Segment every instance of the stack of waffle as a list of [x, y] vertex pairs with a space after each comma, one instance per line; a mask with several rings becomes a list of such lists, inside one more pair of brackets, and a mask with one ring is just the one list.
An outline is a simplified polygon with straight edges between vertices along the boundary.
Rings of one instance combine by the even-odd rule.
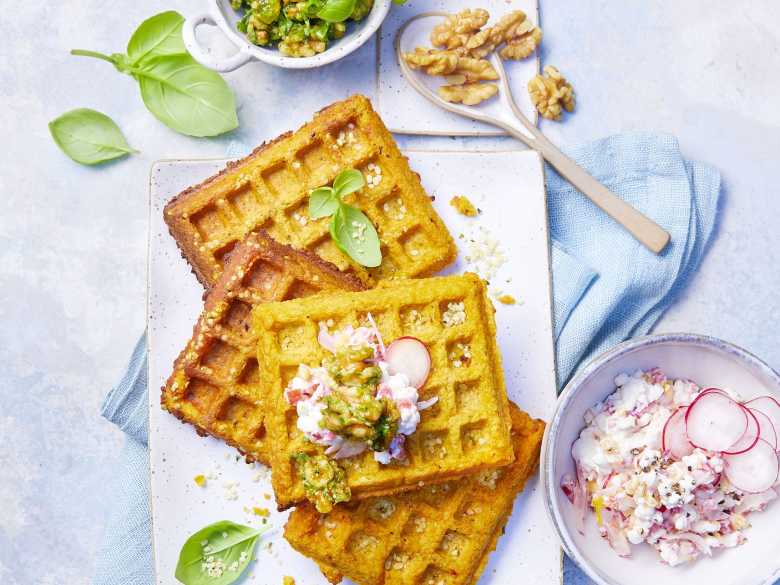
[[[207, 181], [180, 194], [165, 207], [165, 219], [184, 256], [206, 289], [203, 311], [162, 392], [162, 406], [202, 434], [212, 434], [239, 449], [248, 458], [271, 466], [274, 492], [279, 509], [295, 506], [284, 533], [294, 548], [315, 560], [334, 584], [345, 575], [361, 585], [408, 583], [453, 585], [476, 583], [512, 510], [512, 502], [536, 468], [543, 427], [507, 401], [492, 309], [483, 282], [473, 275], [426, 278], [454, 261], [455, 245], [421, 185], [366, 98], [356, 96], [325, 109], [294, 134], [283, 135]], [[307, 500], [292, 457], [299, 453], [322, 454], [322, 448], [307, 441], [297, 427], [297, 411], [284, 400], [284, 388], [301, 363], [318, 364], [324, 352], [317, 342], [318, 322], [332, 323], [334, 328], [363, 325], [370, 315], [385, 341], [412, 335], [428, 345], [432, 361], [431, 375], [420, 392], [420, 400], [437, 397], [436, 405], [422, 412], [419, 426], [407, 442], [408, 458], [404, 464], [379, 465], [369, 453], [342, 460], [353, 500], [321, 515]], [[380, 236], [383, 259], [380, 266], [369, 270], [352, 262], [331, 242], [326, 219], [312, 220], [307, 213], [308, 192], [329, 183], [345, 168], [356, 168], [374, 176], [367, 186], [347, 200], [368, 215]]]

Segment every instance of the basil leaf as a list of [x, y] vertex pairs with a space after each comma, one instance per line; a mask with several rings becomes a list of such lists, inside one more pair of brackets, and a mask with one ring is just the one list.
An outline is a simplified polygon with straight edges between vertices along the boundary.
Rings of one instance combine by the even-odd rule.
[[219, 74], [200, 65], [189, 54], [155, 57], [132, 69], [132, 74], [139, 81], [142, 98], [147, 108], [162, 122], [174, 130], [183, 134], [199, 137], [219, 135], [234, 129], [238, 126], [234, 96], [228, 85]]
[[330, 229], [331, 236], [339, 248], [351, 258], [360, 264], [367, 267], [375, 267], [380, 265], [382, 258], [379, 237], [372, 223], [364, 213], [356, 208], [345, 204], [341, 204], [331, 220]]
[[184, 19], [182, 15], [174, 11], [167, 11], [151, 17], [143, 22], [134, 32], [127, 45], [127, 56], [131, 65], [137, 65], [154, 57], [166, 55], [179, 55], [187, 53], [183, 41], [181, 32]]
[[339, 206], [339, 200], [334, 190], [329, 187], [321, 187], [311, 192], [309, 202], [308, 210], [309, 216], [313, 219], [317, 219], [329, 216], [335, 213]]
[[73, 160], [81, 164], [92, 165], [122, 157], [130, 153], [138, 152], [129, 146], [116, 123], [107, 115], [91, 109], [80, 108], [68, 112], [49, 122], [49, 130], [54, 140], [63, 152]]
[[175, 578], [185, 585], [229, 585], [238, 579], [251, 561], [256, 544], [262, 531], [228, 521], [219, 521], [200, 530], [188, 538], [181, 550], [175, 573]]
[[328, 22], [342, 22], [349, 18], [355, 8], [356, 0], [327, 0], [327, 1], [317, 14], [318, 17]]
[[348, 169], [343, 171], [334, 179], [333, 188], [339, 198], [342, 198], [347, 195], [359, 190], [365, 186], [365, 179], [360, 171], [353, 169]]

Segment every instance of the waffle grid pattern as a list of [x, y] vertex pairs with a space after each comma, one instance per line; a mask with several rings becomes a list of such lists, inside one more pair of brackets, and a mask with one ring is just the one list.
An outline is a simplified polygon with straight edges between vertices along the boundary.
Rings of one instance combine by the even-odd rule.
[[[404, 281], [361, 293], [324, 295], [309, 299], [258, 306], [254, 311], [261, 379], [268, 390], [268, 431], [276, 447], [272, 461], [274, 488], [278, 505], [283, 509], [303, 500], [305, 496], [292, 457], [299, 452], [318, 453], [322, 448], [307, 441], [296, 427], [297, 413], [284, 399], [284, 388], [297, 371], [298, 364], [318, 365], [326, 351], [317, 343], [318, 323], [327, 323], [333, 330], [365, 324], [370, 312], [386, 342], [407, 335], [417, 337], [428, 346], [433, 361], [430, 377], [420, 392], [421, 401], [437, 395], [439, 401], [431, 408], [423, 411], [417, 431], [407, 439], [408, 464], [381, 465], [368, 453], [342, 461], [353, 496], [359, 498], [413, 489], [421, 483], [441, 482], [480, 470], [508, 464], [513, 457], [509, 434], [510, 424], [502, 367], [495, 343], [495, 322], [483, 281], [472, 274]], [[457, 307], [458, 320], [444, 318]]]
[[394, 496], [374, 498], [339, 506], [327, 515], [320, 515], [309, 503], [293, 510], [285, 529], [285, 536], [292, 546], [324, 567], [327, 578], [336, 584], [343, 574], [361, 585], [468, 585], [477, 581], [511, 513], [515, 498], [537, 466], [544, 424], [529, 417], [512, 404], [512, 440], [516, 456], [515, 462], [502, 469], [480, 472], [472, 477], [437, 485], [427, 486], [415, 492]]
[[236, 447], [250, 459], [268, 463], [269, 458], [262, 393], [259, 389], [259, 378], [256, 354], [256, 337], [251, 327], [251, 309], [261, 303], [299, 298], [326, 290], [341, 289], [355, 291], [363, 288], [358, 280], [340, 272], [317, 257], [279, 244], [260, 232], [254, 232], [236, 249], [219, 281], [206, 295], [204, 308], [194, 328], [192, 337], [175, 362], [173, 372], [162, 390], [162, 406], [182, 420], [194, 425], [200, 434], [209, 434], [220, 438]]
[[[354, 96], [327, 108], [295, 133], [285, 134], [200, 185], [188, 189], [166, 206], [165, 219], [183, 254], [205, 286], [211, 286], [220, 276], [227, 256], [249, 231], [262, 227], [277, 241], [313, 252], [342, 270], [353, 273], [366, 283], [394, 277], [415, 277], [433, 274], [453, 261], [456, 253], [454, 244], [446, 228], [432, 207], [428, 197], [389, 133], [365, 96]], [[362, 209], [375, 225], [382, 241], [383, 261], [379, 267], [368, 270], [354, 263], [336, 247], [329, 234], [328, 219], [311, 220], [308, 215], [308, 194], [314, 188], [331, 184], [336, 175], [345, 168], [355, 168], [363, 172], [370, 184], [345, 200]]]

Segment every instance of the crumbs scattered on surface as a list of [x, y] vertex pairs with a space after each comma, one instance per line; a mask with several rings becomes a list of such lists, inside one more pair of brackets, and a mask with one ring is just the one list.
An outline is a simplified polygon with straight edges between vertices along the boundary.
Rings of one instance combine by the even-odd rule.
[[497, 297], [497, 300], [501, 303], [505, 305], [515, 305], [517, 302], [514, 296], [513, 296], [509, 294], [502, 294]]
[[458, 195], [451, 198], [450, 205], [454, 208], [461, 214], [468, 217], [476, 217], [481, 211], [473, 205], [471, 201], [466, 196]]
[[293, 577], [289, 576], [284, 576], [282, 581], [282, 585], [295, 585], [295, 581]]
[[489, 282], [495, 277], [498, 271], [507, 261], [499, 242], [484, 226], [479, 226], [479, 228], [467, 236], [461, 235], [461, 239], [465, 239], [468, 250], [466, 258], [465, 258], [468, 265], [468, 270], [477, 273], [480, 277]]
[[252, 510], [253, 514], [260, 517], [268, 517], [269, 515], [269, 511], [267, 508], [253, 507]]
[[201, 487], [205, 487], [207, 480], [205, 476], [201, 474], [194, 476], [194, 482], [197, 486]]

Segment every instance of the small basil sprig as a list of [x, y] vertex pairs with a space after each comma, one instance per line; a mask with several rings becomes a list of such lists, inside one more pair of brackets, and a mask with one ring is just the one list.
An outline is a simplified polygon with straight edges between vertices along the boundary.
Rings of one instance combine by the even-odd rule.
[[379, 237], [374, 226], [365, 214], [358, 209], [343, 202], [344, 197], [365, 187], [365, 179], [359, 170], [349, 169], [341, 172], [334, 180], [332, 187], [324, 186], [311, 191], [309, 203], [309, 214], [312, 220], [330, 216], [330, 234], [337, 246], [353, 260], [366, 267], [378, 267], [382, 260]]
[[66, 155], [76, 162], [87, 165], [94, 165], [128, 155], [137, 152], [128, 145], [120, 129], [112, 119], [103, 113], [91, 109], [81, 108], [70, 111], [49, 122], [49, 130], [55, 142]]
[[327, 0], [317, 14], [318, 17], [325, 21], [333, 23], [342, 22], [348, 19], [352, 14], [355, 8], [357, 0]]
[[108, 55], [93, 51], [74, 49], [70, 54], [96, 58], [112, 63], [118, 71], [128, 74], [138, 81], [143, 101], [151, 113], [170, 128], [185, 135], [200, 137], [219, 135], [234, 129], [238, 126], [234, 96], [229, 87], [219, 74], [202, 66], [187, 53], [181, 35], [184, 18], [176, 11], [167, 11], [152, 17], [143, 22], [131, 37], [127, 47], [127, 54], [117, 53]]
[[238, 579], [252, 560], [255, 547], [260, 535], [266, 529], [258, 530], [228, 521], [219, 521], [200, 530], [188, 538], [181, 550], [175, 573], [176, 579], [185, 585], [229, 585]]

